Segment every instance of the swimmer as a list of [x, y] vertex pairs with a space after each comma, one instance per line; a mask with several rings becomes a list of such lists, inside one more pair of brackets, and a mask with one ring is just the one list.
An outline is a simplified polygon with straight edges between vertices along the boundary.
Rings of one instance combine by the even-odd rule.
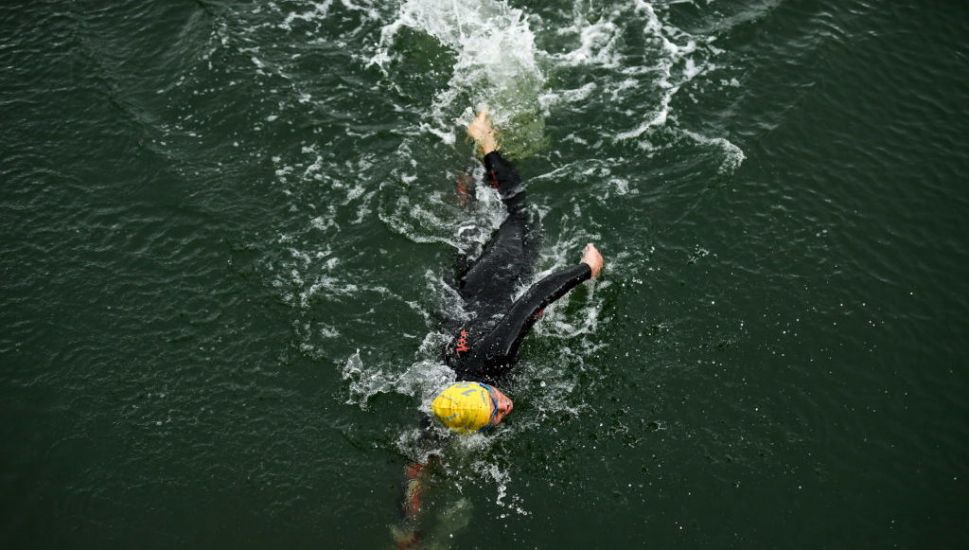
[[[538, 244], [536, 232], [525, 205], [525, 193], [520, 177], [511, 163], [500, 155], [498, 141], [487, 110], [482, 110], [467, 127], [467, 133], [482, 156], [488, 182], [499, 194], [509, 215], [492, 236], [478, 259], [461, 258], [454, 286], [473, 318], [468, 322], [449, 321], [452, 338], [443, 353], [444, 362], [455, 371], [458, 382], [443, 389], [432, 401], [431, 408], [437, 422], [458, 434], [475, 433], [499, 425], [513, 409], [513, 401], [498, 388], [515, 363], [521, 342], [547, 306], [583, 282], [600, 276], [604, 263], [603, 257], [592, 243], [585, 246], [579, 264], [556, 270], [531, 286], [519, 299], [513, 300], [514, 289], [531, 277]], [[427, 464], [411, 463], [405, 469], [403, 514], [406, 526], [396, 530], [395, 539], [399, 548], [413, 547], [419, 542], [415, 525], [427, 474]], [[473, 199], [473, 189], [467, 180], [459, 178], [457, 192], [463, 205]]]

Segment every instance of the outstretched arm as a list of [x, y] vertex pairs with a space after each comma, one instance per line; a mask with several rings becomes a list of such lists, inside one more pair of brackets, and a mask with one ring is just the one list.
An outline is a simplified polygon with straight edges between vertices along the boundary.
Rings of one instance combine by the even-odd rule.
[[502, 322], [495, 330], [497, 339], [491, 351], [495, 356], [511, 358], [515, 356], [522, 340], [530, 328], [540, 316], [543, 309], [581, 283], [590, 278], [597, 278], [600, 274], [604, 264], [601, 253], [590, 243], [584, 248], [582, 260], [578, 265], [558, 270], [547, 276], [533, 286], [513, 304], [511, 309]]

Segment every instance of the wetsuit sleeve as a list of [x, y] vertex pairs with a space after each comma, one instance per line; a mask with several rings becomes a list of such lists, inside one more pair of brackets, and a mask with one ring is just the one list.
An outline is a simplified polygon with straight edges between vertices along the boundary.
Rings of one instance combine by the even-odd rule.
[[487, 178], [492, 187], [496, 188], [503, 199], [508, 199], [521, 192], [521, 178], [512, 164], [501, 156], [499, 152], [493, 151], [484, 157], [483, 161], [487, 174]]
[[534, 285], [512, 305], [511, 309], [496, 329], [498, 355], [505, 357], [515, 357], [522, 340], [543, 309], [581, 283], [591, 278], [591, 269], [585, 262], [555, 271]]

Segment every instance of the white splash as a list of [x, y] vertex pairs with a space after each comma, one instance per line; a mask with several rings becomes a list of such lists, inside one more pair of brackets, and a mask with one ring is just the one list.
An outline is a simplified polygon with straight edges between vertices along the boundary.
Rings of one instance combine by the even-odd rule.
[[394, 59], [391, 51], [398, 33], [405, 27], [430, 35], [454, 53], [456, 58], [448, 85], [434, 96], [429, 122], [420, 124], [420, 130], [436, 136], [445, 143], [454, 144], [455, 126], [467, 124], [476, 109], [487, 105], [492, 111], [497, 125], [506, 131], [503, 141], [505, 149], [522, 153], [532, 150], [540, 145], [544, 128], [538, 98], [546, 80], [536, 61], [537, 53], [533, 34], [523, 12], [500, 0], [407, 0], [401, 5], [395, 20], [382, 28], [379, 48], [369, 62], [385, 69]]
[[745, 159], [745, 154], [739, 147], [725, 138], [720, 137], [710, 138], [688, 130], [683, 130], [683, 134], [692, 140], [703, 145], [712, 145], [720, 148], [724, 154], [724, 158], [718, 170], [721, 173], [730, 173], [737, 169]]

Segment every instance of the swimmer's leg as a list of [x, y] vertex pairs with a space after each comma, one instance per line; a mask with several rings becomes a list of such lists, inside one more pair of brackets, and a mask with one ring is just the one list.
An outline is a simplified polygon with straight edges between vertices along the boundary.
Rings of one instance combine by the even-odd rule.
[[494, 233], [479, 257], [468, 265], [466, 271], [458, 278], [456, 288], [465, 300], [470, 301], [489, 299], [511, 300], [515, 286], [524, 283], [531, 276], [539, 241], [536, 225], [522, 202], [516, 210], [510, 213], [508, 217]]
[[512, 164], [501, 156], [499, 152], [495, 151], [485, 156], [483, 160], [486, 172], [486, 178], [490, 185], [498, 191], [509, 210], [513, 210], [518, 202], [524, 202], [515, 200], [517, 195], [523, 193], [521, 178]]
[[537, 250], [538, 242], [536, 228], [526, 208], [525, 195], [520, 177], [513, 165], [494, 151], [484, 157], [487, 181], [500, 195], [509, 213], [508, 217], [491, 237], [480, 256], [474, 261], [464, 258], [459, 260], [456, 288], [467, 301], [474, 301], [486, 298], [505, 297], [510, 300], [514, 286], [530, 277]]

